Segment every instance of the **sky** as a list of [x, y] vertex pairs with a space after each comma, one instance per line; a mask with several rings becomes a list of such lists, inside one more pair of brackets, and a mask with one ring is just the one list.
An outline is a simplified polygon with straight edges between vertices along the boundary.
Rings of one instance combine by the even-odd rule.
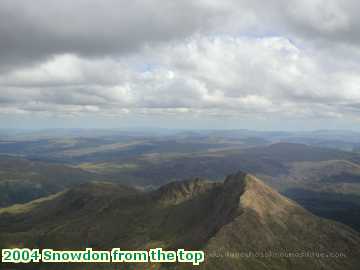
[[149, 127], [203, 129], [310, 130], [319, 129], [360, 129], [360, 15], [360, 2], [355, 0], [221, 0], [185, 0], [179, 1], [145, 0], [130, 1], [124, 0], [39, 0], [35, 1], [17, 0], [0, 0], [0, 128], [104, 128]]

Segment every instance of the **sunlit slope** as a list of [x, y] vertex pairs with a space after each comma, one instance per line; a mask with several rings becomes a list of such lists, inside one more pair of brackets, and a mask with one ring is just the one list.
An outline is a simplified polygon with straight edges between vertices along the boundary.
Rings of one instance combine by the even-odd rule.
[[[1, 247], [22, 246], [61, 249], [82, 249], [86, 247], [92, 247], [96, 249], [109, 249], [116, 247], [133, 250], [152, 247], [196, 249], [204, 249], [207, 254], [207, 261], [200, 267], [204, 269], [270, 269], [314, 269], [357, 269], [359, 263], [360, 237], [358, 233], [344, 225], [316, 217], [292, 201], [281, 195], [253, 176], [243, 173], [228, 176], [224, 182], [211, 182], [201, 179], [169, 184], [153, 192], [145, 193], [129, 187], [106, 183], [98, 183], [86, 184], [43, 201], [31, 203], [24, 207], [3, 209], [0, 214]], [[347, 258], [261, 258], [253, 257], [247, 258], [225, 256], [229, 252], [249, 252], [284, 251], [289, 252], [343, 252]], [[58, 265], [34, 265], [32, 269], [60, 269]], [[163, 268], [192, 268], [188, 265], [162, 265]], [[114, 266], [99, 265], [97, 269], [110, 269]], [[78, 265], [68, 265], [69, 268], [80, 269]], [[214, 253], [224, 255], [221, 257], [210, 257]], [[144, 269], [144, 265], [136, 267]]]

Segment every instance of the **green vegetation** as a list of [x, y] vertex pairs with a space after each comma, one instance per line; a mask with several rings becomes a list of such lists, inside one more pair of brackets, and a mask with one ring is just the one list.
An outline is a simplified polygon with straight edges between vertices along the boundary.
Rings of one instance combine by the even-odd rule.
[[[82, 183], [94, 181], [109, 181], [138, 187], [146, 190], [158, 187], [166, 183], [200, 176], [213, 180], [222, 179], [227, 173], [242, 170], [262, 178], [269, 185], [284, 193], [291, 189], [299, 188], [307, 191], [360, 195], [360, 155], [356, 153], [327, 148], [291, 143], [268, 144], [266, 140], [254, 137], [237, 137], [235, 132], [225, 135], [199, 136], [186, 134], [167, 137], [136, 137], [132, 136], [116, 137], [70, 137], [46, 139], [30, 141], [14, 141], [0, 144], [0, 149], [28, 156], [31, 149], [31, 158], [35, 156], [43, 161], [33, 161], [23, 158], [3, 156], [0, 160], [0, 206], [6, 206], [15, 203], [21, 203], [45, 196]], [[357, 219], [344, 218], [348, 213], [346, 201], [337, 210], [341, 212], [331, 217], [357, 228], [360, 226]], [[308, 206], [323, 202], [311, 197], [313, 193], [309, 192], [305, 206], [310, 210], [316, 209]], [[67, 166], [52, 161], [65, 162]], [[293, 193], [288, 194], [294, 200]], [[315, 213], [322, 215], [322, 210]]]
[[22, 203], [58, 192], [70, 187], [83, 183], [96, 180], [99, 176], [83, 170], [60, 164], [55, 164], [33, 161], [15, 157], [0, 156], [0, 206], [5, 206], [17, 203]]
[[137, 169], [138, 169], [139, 165], [134, 163], [124, 163], [122, 164], [112, 163], [108, 162], [110, 163], [82, 163], [79, 165], [77, 167], [87, 171], [92, 172], [103, 174], [113, 174], [125, 172], [129, 171], [133, 171]]
[[[171, 250], [179, 248], [192, 249], [203, 249], [208, 256], [205, 263], [198, 269], [268, 269], [269, 265], [275, 269], [287, 269], [290, 264], [293, 270], [302, 269], [357, 269], [359, 263], [360, 235], [346, 226], [316, 217], [264, 184], [253, 176], [242, 173], [230, 176], [223, 182], [214, 182], [198, 179], [168, 184], [155, 191], [145, 193], [132, 188], [111, 183], [99, 182], [80, 186], [44, 200], [31, 203], [26, 206], [5, 209], [0, 212], [0, 247], [14, 247], [22, 243], [31, 248], [37, 247], [59, 249], [82, 249], [89, 247], [102, 250], [118, 247], [128, 250], [143, 250], [150, 247], [160, 247]], [[288, 252], [305, 251], [332, 252], [339, 251], [346, 253], [347, 258], [261, 258], [255, 257], [245, 258], [228, 256], [229, 253], [244, 252], [280, 251], [284, 249]], [[57, 269], [62, 266], [68, 269], [78, 269], [79, 265], [40, 265], [28, 266], [38, 269]], [[149, 266], [163, 269], [192, 269], [192, 265], [175, 264]], [[112, 265], [92, 265], [91, 269], [111, 269]], [[148, 265], [137, 265], [136, 268], [149, 269]], [[216, 253], [221, 253], [223, 257], [210, 257]], [[132, 269], [136, 266], [126, 265], [123, 269]], [[21, 269], [21, 265], [14, 265], [15, 269]]]

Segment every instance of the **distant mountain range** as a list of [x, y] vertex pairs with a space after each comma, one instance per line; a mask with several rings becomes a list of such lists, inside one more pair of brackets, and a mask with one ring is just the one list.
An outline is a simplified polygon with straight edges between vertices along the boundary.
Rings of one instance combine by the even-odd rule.
[[[85, 183], [96, 181], [108, 181], [148, 189], [154, 189], [169, 182], [200, 177], [216, 180], [222, 179], [229, 172], [240, 170], [254, 174], [281, 193], [293, 199], [310, 211], [318, 215], [345, 223], [360, 231], [360, 154], [353, 152], [295, 143], [280, 142], [282, 143], [253, 145], [253, 141], [244, 144], [221, 140], [203, 139], [180, 140], [175, 141], [164, 138], [155, 140], [132, 141], [128, 139], [120, 143], [115, 143], [115, 138], [110, 140], [111, 144], [102, 145], [102, 139], [83, 140], [78, 138], [73, 140], [63, 140], [53, 144], [44, 143], [42, 152], [47, 158], [35, 159], [26, 155], [0, 156], [0, 207], [8, 206], [15, 203], [23, 203]], [[64, 164], [53, 160], [51, 155], [55, 152], [69, 155], [79, 161]], [[46, 149], [52, 149], [60, 146], [64, 147], [63, 151], [47, 152]], [[30, 144], [24, 144], [31, 149], [36, 146]], [[77, 147], [70, 146], [73, 142]]]
[[[252, 270], [281, 269], [301, 270], [305, 269], [350, 270], [357, 270], [360, 264], [360, 234], [345, 225], [317, 217], [277, 192], [252, 175], [241, 172], [228, 176], [222, 183], [199, 179], [170, 183], [150, 192], [146, 192], [113, 183], [99, 182], [84, 184], [49, 197], [21, 205], [16, 205], [0, 210], [0, 248], [25, 246], [30, 248], [79, 249], [90, 247], [97, 249], [123, 248], [129, 250], [140, 250], [156, 247], [167, 249], [200, 249], [206, 251], [206, 261], [198, 269], [248, 269]], [[40, 265], [28, 265], [26, 269], [114, 269], [114, 265]], [[140, 265], [121, 265], [121, 269], [188, 269], [195, 269], [192, 265], [181, 264], [153, 265]], [[9, 269], [25, 269], [23, 265], [8, 265]], [[260, 255], [273, 253], [265, 258]], [[321, 255], [303, 255], [313, 253]]]

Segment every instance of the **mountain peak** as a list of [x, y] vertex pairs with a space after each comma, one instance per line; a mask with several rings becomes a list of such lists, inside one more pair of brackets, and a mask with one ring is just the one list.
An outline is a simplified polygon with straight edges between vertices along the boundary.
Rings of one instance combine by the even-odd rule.
[[245, 188], [243, 193], [240, 198], [240, 207], [243, 209], [250, 209], [254, 211], [262, 219], [268, 217], [281, 219], [285, 216], [291, 214], [291, 212], [295, 211], [307, 212], [302, 208], [298, 204], [283, 196], [273, 189], [265, 184], [254, 176], [248, 174], [245, 178]]
[[216, 223], [222, 226], [246, 215], [249, 213], [256, 219], [256, 222], [266, 222], [269, 220], [287, 218], [294, 211], [303, 213], [308, 212], [292, 201], [283, 196], [271, 188], [254, 176], [241, 171], [237, 172], [237, 173], [227, 176], [223, 184], [219, 186], [219, 191], [213, 195], [213, 199], [216, 203], [215, 212], [214, 210]]

